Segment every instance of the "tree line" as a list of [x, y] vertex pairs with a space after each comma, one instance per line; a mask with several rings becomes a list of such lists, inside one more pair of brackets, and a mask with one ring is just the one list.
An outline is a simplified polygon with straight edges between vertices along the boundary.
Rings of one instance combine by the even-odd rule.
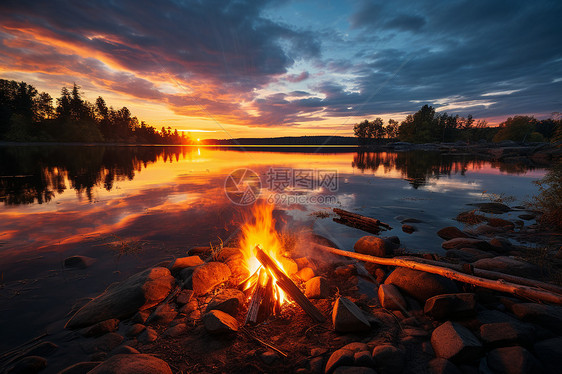
[[386, 126], [380, 117], [370, 121], [366, 119], [354, 126], [354, 133], [363, 144], [379, 142], [385, 139], [417, 143], [450, 142], [462, 141], [473, 142], [484, 140], [498, 142], [509, 140], [520, 142], [540, 142], [562, 139], [562, 118], [559, 113], [554, 113], [552, 118], [539, 121], [531, 116], [517, 116], [511, 117], [496, 127], [489, 127], [485, 120], [476, 120], [470, 114], [465, 118], [458, 115], [450, 115], [446, 113], [437, 113], [432, 106], [424, 105], [416, 113], [408, 115], [405, 120], [400, 123], [390, 118]]
[[56, 98], [56, 106], [51, 95], [45, 92], [39, 93], [35, 87], [26, 83], [0, 79], [0, 140], [8, 141], [93, 142], [128, 143], [163, 144], [191, 144], [191, 139], [176, 130], [172, 131], [171, 127], [163, 127], [159, 130], [134, 117], [126, 106], [116, 110], [107, 104], [100, 95], [93, 104], [83, 99], [79, 86], [74, 84], [72, 88], [62, 87], [60, 97]]

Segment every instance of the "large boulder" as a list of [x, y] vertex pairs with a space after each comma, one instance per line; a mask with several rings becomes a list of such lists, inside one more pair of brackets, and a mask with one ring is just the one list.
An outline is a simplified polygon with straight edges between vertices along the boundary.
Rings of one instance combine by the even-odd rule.
[[162, 267], [155, 267], [136, 274], [124, 281], [110, 288], [99, 296], [88, 303], [76, 312], [67, 323], [65, 327], [72, 329], [89, 326], [95, 323], [115, 318], [118, 319], [124, 319], [134, 315], [137, 311], [147, 309], [157, 304], [165, 298], [169, 293], [175, 281], [169, 270]]
[[455, 363], [466, 363], [474, 361], [480, 357], [482, 353], [482, 344], [470, 330], [455, 322], [447, 321], [433, 331], [431, 338], [431, 343], [437, 357], [445, 358]]
[[379, 257], [387, 257], [392, 255], [395, 245], [391, 240], [387, 239], [380, 238], [376, 236], [364, 236], [357, 241], [354, 246], [355, 253], [359, 253]]
[[541, 364], [529, 351], [522, 347], [517, 346], [508, 347], [498, 348], [490, 351], [487, 357], [487, 366], [496, 373], [517, 374], [528, 374], [541, 373], [543, 368]]
[[192, 278], [193, 292], [198, 296], [206, 294], [216, 286], [228, 280], [231, 274], [229, 267], [223, 263], [219, 262], [210, 262], [196, 268], [193, 273]]
[[473, 263], [473, 266], [477, 268], [494, 271], [525, 277], [532, 277], [540, 274], [540, 270], [537, 266], [524, 261], [518, 260], [509, 256], [499, 256], [491, 258], [483, 258]]
[[401, 267], [398, 267], [388, 276], [384, 283], [387, 284], [391, 284], [397, 287], [403, 292], [424, 303], [427, 299], [440, 294], [457, 293], [458, 289], [453, 281], [438, 275]]
[[456, 227], [452, 226], [451, 226], [440, 229], [437, 233], [438, 236], [445, 240], [450, 240], [456, 238], [469, 238], [470, 236]]
[[367, 331], [371, 328], [369, 322], [360, 308], [347, 298], [343, 297], [339, 297], [336, 301], [333, 308], [332, 319], [334, 330], [338, 332], [358, 332]]
[[451, 317], [460, 318], [466, 317], [475, 314], [476, 299], [474, 293], [460, 293], [456, 294], [448, 294], [438, 295], [428, 299], [425, 304], [424, 309], [424, 313], [436, 319], [440, 320], [447, 319]]
[[87, 373], [92, 374], [173, 374], [169, 366], [166, 362], [151, 355], [145, 354], [119, 354], [113, 356]]

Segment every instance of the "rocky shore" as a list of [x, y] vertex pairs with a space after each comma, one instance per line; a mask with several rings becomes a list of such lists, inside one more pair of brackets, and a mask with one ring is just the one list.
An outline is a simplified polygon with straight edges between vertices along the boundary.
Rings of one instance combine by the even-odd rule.
[[[257, 372], [280, 373], [558, 373], [562, 363], [562, 306], [542, 304], [451, 280], [438, 275], [400, 267], [382, 266], [348, 259], [312, 249], [289, 251], [282, 259], [284, 269], [318, 310], [328, 319], [317, 324], [295, 303], [284, 304], [280, 315], [256, 326], [243, 325], [249, 297], [236, 286], [247, 276], [240, 250], [234, 246], [215, 250], [203, 247], [194, 248], [184, 257], [158, 264], [108, 288], [96, 298], [80, 300], [64, 322], [48, 336], [42, 336], [1, 356], [1, 371], [8, 373], [248, 373]], [[529, 249], [518, 244], [536, 234], [537, 226], [531, 223], [537, 213], [498, 203], [483, 203], [458, 216], [457, 220], [472, 224], [462, 229], [448, 226], [435, 233], [442, 238], [445, 255], [430, 253], [416, 255], [428, 259], [460, 264], [548, 282], [550, 276], [537, 261], [530, 261]], [[354, 252], [388, 258], [408, 254], [396, 237], [363, 236], [355, 243]], [[95, 260], [75, 255], [65, 260], [65, 266], [83, 271]], [[551, 267], [561, 267], [561, 256], [553, 245], [551, 252], [541, 253]], [[520, 210], [517, 220], [504, 219], [502, 214]], [[406, 229], [415, 233], [416, 221], [410, 220]], [[331, 242], [317, 237], [319, 244], [334, 246]]]

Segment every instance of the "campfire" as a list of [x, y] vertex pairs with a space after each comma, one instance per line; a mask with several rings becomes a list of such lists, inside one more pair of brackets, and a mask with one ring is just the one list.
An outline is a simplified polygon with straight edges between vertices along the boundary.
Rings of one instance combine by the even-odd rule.
[[261, 203], [254, 206], [252, 219], [242, 227], [243, 236], [240, 244], [243, 252], [245, 266], [250, 276], [240, 283], [239, 288], [245, 291], [250, 295], [248, 311], [245, 319], [245, 324], [258, 324], [270, 317], [280, 315], [283, 304], [287, 302], [287, 296], [294, 300], [310, 317], [319, 322], [325, 321], [324, 317], [292, 281], [283, 266], [284, 259], [282, 242], [275, 228], [275, 221], [272, 214], [273, 210], [273, 205]]

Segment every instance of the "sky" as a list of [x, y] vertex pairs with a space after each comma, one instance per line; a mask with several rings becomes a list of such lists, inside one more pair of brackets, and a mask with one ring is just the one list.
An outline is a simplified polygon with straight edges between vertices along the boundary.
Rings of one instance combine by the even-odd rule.
[[79, 85], [86, 99], [93, 102], [99, 95], [115, 108], [125, 106], [140, 119], [156, 127], [167, 126], [189, 132], [197, 138], [260, 137], [298, 135], [352, 135], [355, 122], [378, 117], [401, 120], [425, 104], [433, 105], [437, 111], [484, 119], [495, 125], [510, 116], [522, 114], [545, 118], [562, 111], [562, 2], [505, 0], [387, 1], [256, 1], [104, 0], [78, 1], [2, 0], [0, 4], [0, 78], [24, 81], [58, 98], [62, 86]]

